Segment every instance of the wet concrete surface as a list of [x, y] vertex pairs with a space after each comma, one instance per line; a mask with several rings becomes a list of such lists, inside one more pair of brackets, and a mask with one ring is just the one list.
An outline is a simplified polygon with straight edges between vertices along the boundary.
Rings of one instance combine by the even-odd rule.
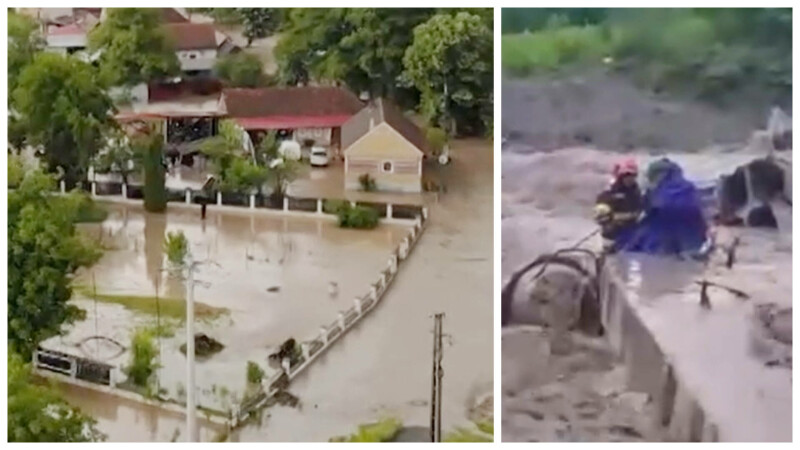
[[[246, 362], [252, 359], [268, 371], [267, 356], [288, 338], [305, 339], [316, 334], [320, 327], [333, 321], [338, 313], [352, 306], [354, 297], [368, 293], [368, 287], [385, 266], [388, 256], [406, 232], [405, 227], [384, 225], [369, 231], [341, 229], [333, 221], [244, 214], [217, 214], [211, 205], [206, 223], [200, 223], [199, 211], [174, 209], [163, 215], [145, 213], [138, 207], [112, 205], [109, 218], [102, 224], [83, 227], [86, 234], [101, 240], [108, 249], [97, 265], [77, 275], [75, 283], [86, 287], [76, 293], [74, 302], [87, 311], [87, 319], [70, 327], [65, 335], [45, 342], [45, 347], [101, 359], [113, 364], [127, 365], [129, 357], [128, 351], [113, 358], [94, 341], [75, 347], [88, 337], [98, 335], [111, 338], [128, 347], [135, 327], [157, 325], [156, 316], [132, 312], [120, 305], [92, 301], [90, 297], [94, 284], [99, 294], [154, 296], [186, 299], [183, 280], [159, 269], [166, 266], [162, 246], [165, 233], [182, 229], [190, 243], [190, 250], [196, 259], [214, 262], [200, 265], [196, 271], [195, 301], [230, 311], [214, 321], [198, 320], [195, 331], [205, 333], [226, 345], [222, 351], [208, 359], [197, 362], [198, 404], [225, 410], [233, 400], [219, 394], [222, 387], [240, 398], [245, 386]], [[185, 357], [178, 349], [186, 340], [181, 321], [175, 328], [175, 335], [159, 339], [161, 368], [158, 372], [158, 386], [166, 389], [169, 397], [178, 398], [185, 378]], [[332, 281], [338, 283], [338, 294], [333, 298], [328, 289]]]
[[[786, 440], [791, 438], [791, 370], [767, 367], [752, 351], [751, 336], [754, 305], [770, 301], [784, 307], [791, 307], [791, 232], [720, 228], [718, 232], [728, 243], [735, 235], [741, 239], [737, 263], [732, 270], [725, 269], [718, 257], [705, 267], [694, 263], [649, 257], [618, 261], [619, 269], [625, 278], [633, 307], [684, 382], [706, 410], [708, 421], [718, 424], [721, 440]], [[512, 144], [503, 154], [502, 270], [505, 281], [515, 269], [542, 253], [570, 246], [595, 229], [590, 215], [596, 193], [608, 182], [609, 169], [620, 156], [613, 153], [581, 148], [564, 149], [549, 153], [517, 152]], [[528, 418], [518, 418], [508, 405], [524, 410], [534, 404], [506, 396], [505, 377], [521, 377], [525, 370], [532, 371], [524, 346], [507, 345], [504, 334], [503, 357], [504, 396], [503, 401], [503, 440], [606, 440], [593, 433], [553, 434], [551, 430], [539, 428]], [[713, 179], [722, 172], [729, 173], [738, 165], [764, 155], [743, 151], [731, 152], [713, 149], [697, 153], [667, 155], [680, 163], [691, 180]], [[711, 289], [712, 311], [699, 308], [699, 287], [694, 282], [704, 277], [708, 280], [746, 291], [753, 299], [744, 302], [723, 291]], [[640, 153], [634, 155], [642, 168], [654, 156]], [[566, 383], [565, 389], [580, 393], [584, 389], [579, 383]], [[598, 237], [587, 245], [599, 250]], [[531, 381], [527, 389], [538, 389], [539, 383]], [[606, 370], [598, 370], [595, 377], [602, 377]], [[790, 214], [787, 230], [791, 230]]]
[[378, 308], [316, 362], [313, 368], [293, 382], [290, 391], [301, 399], [301, 409], [278, 407], [269, 410], [262, 426], [248, 426], [231, 438], [246, 441], [326, 441], [333, 436], [349, 434], [359, 424], [371, 422], [386, 415], [393, 415], [401, 419], [405, 426], [427, 426], [430, 419], [431, 362], [433, 313], [445, 312], [444, 331], [448, 337], [444, 350], [443, 369], [443, 434], [457, 426], [469, 426], [468, 410], [480, 395], [492, 391], [493, 357], [493, 249], [492, 145], [484, 141], [457, 141], [454, 146], [452, 166], [443, 167], [437, 175], [449, 186], [448, 193], [441, 196], [439, 202], [430, 205], [430, 221], [427, 229]]

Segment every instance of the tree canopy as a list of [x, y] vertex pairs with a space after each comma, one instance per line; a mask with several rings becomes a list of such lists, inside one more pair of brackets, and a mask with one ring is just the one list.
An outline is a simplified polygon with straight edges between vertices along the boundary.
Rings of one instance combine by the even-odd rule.
[[[37, 52], [41, 51], [45, 43], [36, 23], [32, 18], [9, 11], [8, 18], [8, 91], [11, 92], [16, 88], [18, 78], [23, 69], [33, 61], [34, 56]], [[12, 101], [11, 95], [8, 101]]]
[[283, 10], [278, 8], [238, 8], [238, 13], [241, 18], [241, 22], [243, 27], [243, 34], [246, 39], [249, 47], [253, 40], [263, 38], [269, 36], [275, 32], [280, 24], [283, 14]]
[[228, 86], [233, 87], [243, 87], [252, 88], [261, 86], [266, 84], [267, 80], [263, 71], [263, 67], [261, 62], [257, 56], [246, 52], [239, 52], [227, 55], [219, 59], [215, 65], [214, 70], [216, 76]]
[[102, 79], [112, 86], [131, 86], [178, 73], [180, 67], [172, 44], [167, 37], [162, 26], [160, 11], [156, 8], [108, 8], [106, 18], [89, 33], [89, 48], [91, 52], [100, 52], [99, 65]]
[[65, 402], [54, 388], [49, 385], [34, 381], [29, 366], [19, 354], [9, 351], [8, 360], [8, 442], [87, 442], [102, 441], [105, 437], [95, 428], [96, 421]]
[[432, 123], [442, 123], [446, 129], [453, 131], [449, 121], [454, 121], [457, 127], [466, 129], [457, 131], [472, 134], [480, 133], [491, 127], [492, 113], [493, 66], [492, 62], [493, 48], [492, 32], [481, 17], [467, 12], [460, 12], [454, 15], [437, 14], [425, 23], [415, 28], [413, 41], [406, 51], [403, 61], [406, 68], [405, 76], [421, 93], [421, 112]]
[[55, 188], [55, 182], [52, 177], [34, 169], [26, 173], [16, 189], [8, 193], [8, 334], [9, 346], [27, 357], [43, 339], [59, 334], [62, 325], [81, 317], [81, 311], [75, 306], [67, 303], [71, 296], [70, 277], [80, 267], [92, 264], [100, 256], [97, 249], [76, 232], [75, 226], [83, 198], [77, 193], [64, 197], [50, 195]]
[[[367, 92], [373, 97], [387, 97], [406, 108], [417, 108], [421, 91], [415, 83], [405, 82], [403, 75], [408, 68], [404, 58], [414, 39], [414, 30], [436, 17], [442, 16], [453, 17], [461, 13], [466, 13], [482, 24], [491, 40], [492, 9], [473, 9], [477, 14], [459, 9], [409, 8], [336, 8], [326, 9], [298, 8], [290, 11], [282, 25], [280, 39], [275, 50], [281, 81], [288, 84], [306, 83], [312, 80], [323, 82], [342, 82], [356, 93]], [[481, 132], [480, 121], [459, 113], [455, 118], [459, 125], [459, 131], [470, 132]], [[484, 52], [482, 45], [480, 55], [491, 68], [492, 54]], [[474, 93], [484, 100], [491, 96], [487, 93]]]
[[114, 126], [112, 102], [99, 82], [94, 67], [78, 59], [45, 52], [35, 54], [34, 60], [20, 74], [17, 87], [12, 94], [16, 111], [22, 124], [27, 142], [32, 145], [41, 145], [44, 151], [43, 159], [49, 171], [56, 171], [60, 166], [69, 187], [84, 179], [89, 160], [103, 144], [103, 136], [107, 129]]

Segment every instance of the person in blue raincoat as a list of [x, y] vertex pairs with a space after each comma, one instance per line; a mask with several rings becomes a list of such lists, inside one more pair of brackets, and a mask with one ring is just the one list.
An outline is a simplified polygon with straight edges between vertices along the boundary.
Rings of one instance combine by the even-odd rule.
[[631, 252], [640, 252], [654, 254], [696, 255], [703, 251], [707, 240], [708, 228], [703, 215], [699, 194], [694, 184], [684, 178], [683, 172], [680, 166], [666, 157], [649, 164], [647, 171], [648, 190], [644, 194], [644, 212], [634, 231], [626, 242], [620, 244], [621, 250]]

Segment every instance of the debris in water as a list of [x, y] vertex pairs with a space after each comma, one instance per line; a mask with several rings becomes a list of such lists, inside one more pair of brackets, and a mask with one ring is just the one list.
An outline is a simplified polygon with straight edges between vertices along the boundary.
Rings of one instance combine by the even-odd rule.
[[280, 291], [280, 287], [278, 286], [272, 286], [268, 288], [267, 287], [267, 291], [271, 293], [274, 293]]
[[701, 286], [700, 297], [700, 306], [705, 309], [711, 309], [710, 299], [708, 294], [707, 289], [709, 285], [707, 281], [704, 280], [700, 282]]
[[[202, 333], [197, 333], [195, 336], [195, 356], [208, 357], [221, 351], [225, 347], [220, 342]], [[185, 343], [180, 346], [181, 353], [185, 355], [186, 353], [186, 345]]]
[[330, 282], [328, 292], [329, 290], [329, 296], [332, 298], [336, 298], [338, 295], [338, 283], [334, 282]]

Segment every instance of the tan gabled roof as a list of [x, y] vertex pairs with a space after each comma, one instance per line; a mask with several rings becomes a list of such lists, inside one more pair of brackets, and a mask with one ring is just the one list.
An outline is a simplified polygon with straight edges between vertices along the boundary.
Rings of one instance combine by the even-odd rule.
[[216, 49], [217, 45], [216, 30], [212, 24], [204, 23], [168, 23], [164, 25], [165, 34], [176, 50], [191, 50]]
[[384, 122], [400, 134], [424, 154], [429, 154], [429, 145], [423, 132], [413, 121], [404, 115], [402, 111], [389, 100], [379, 98], [365, 107], [342, 126], [341, 133], [341, 146], [345, 150], [376, 126]]

